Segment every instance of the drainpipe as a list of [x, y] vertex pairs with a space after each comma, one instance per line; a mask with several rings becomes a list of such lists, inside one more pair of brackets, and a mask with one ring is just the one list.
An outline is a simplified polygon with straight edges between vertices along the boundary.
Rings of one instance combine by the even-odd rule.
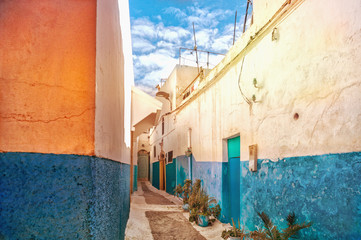
[[[189, 157], [188, 155], [188, 159], [189, 173], [189, 177], [191, 181], [192, 179], [192, 153]], [[188, 128], [187, 136], [188, 140], [187, 146], [189, 150], [190, 148], [191, 150], [191, 133], [192, 129], [190, 128]]]

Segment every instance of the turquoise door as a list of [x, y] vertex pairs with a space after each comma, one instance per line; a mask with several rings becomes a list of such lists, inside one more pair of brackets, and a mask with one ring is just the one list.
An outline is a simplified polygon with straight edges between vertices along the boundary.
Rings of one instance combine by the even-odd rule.
[[138, 156], [138, 178], [141, 180], [148, 180], [149, 178], [149, 154], [147, 153], [139, 153]]
[[240, 137], [235, 137], [227, 140], [228, 150], [228, 179], [229, 187], [228, 185], [229, 195], [229, 222], [233, 218], [234, 222], [236, 223], [240, 217]]

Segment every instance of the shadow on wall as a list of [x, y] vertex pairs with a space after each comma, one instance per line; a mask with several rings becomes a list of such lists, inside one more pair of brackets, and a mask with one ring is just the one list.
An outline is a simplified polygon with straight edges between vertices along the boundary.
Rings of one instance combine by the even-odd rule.
[[5, 239], [123, 239], [126, 225], [129, 215], [129, 204], [130, 165], [124, 164], [101, 158], [88, 156], [27, 153], [0, 153], [0, 235]]

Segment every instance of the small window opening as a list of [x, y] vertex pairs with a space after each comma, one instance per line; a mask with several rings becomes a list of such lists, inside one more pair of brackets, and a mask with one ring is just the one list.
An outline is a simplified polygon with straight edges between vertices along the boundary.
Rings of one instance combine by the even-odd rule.
[[173, 151], [170, 151], [168, 152], [167, 163], [172, 163], [173, 161]]
[[162, 135], [164, 135], [164, 116], [162, 119]]

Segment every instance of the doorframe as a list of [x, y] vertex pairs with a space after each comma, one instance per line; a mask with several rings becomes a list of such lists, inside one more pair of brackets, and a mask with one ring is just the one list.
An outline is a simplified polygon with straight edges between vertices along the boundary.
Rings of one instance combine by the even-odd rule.
[[[240, 163], [241, 161], [241, 136], [240, 132], [238, 132], [222, 139], [222, 162], [223, 164], [227, 163], [227, 174], [225, 175], [222, 174], [222, 203], [222, 210], [224, 207], [225, 213], [225, 219], [221, 219], [228, 222], [231, 215], [230, 213], [231, 209], [231, 205], [229, 187], [230, 187], [229, 178], [229, 166], [228, 145], [228, 140], [234, 138], [239, 137], [240, 139], [240, 143], [239, 147], [240, 151]], [[223, 169], [222, 172], [224, 171]], [[240, 194], [241, 196], [241, 191]]]

